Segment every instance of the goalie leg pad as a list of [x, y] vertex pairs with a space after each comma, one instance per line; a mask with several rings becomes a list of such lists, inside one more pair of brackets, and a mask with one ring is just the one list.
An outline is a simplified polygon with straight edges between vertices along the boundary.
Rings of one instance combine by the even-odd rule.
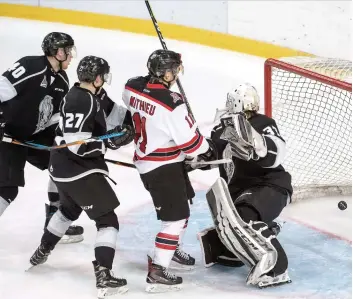
[[221, 265], [232, 267], [240, 267], [245, 264], [236, 256], [226, 248], [219, 238], [218, 234], [215, 227], [211, 227], [204, 230], [198, 233], [197, 237], [200, 242], [201, 250], [205, 267], [210, 267], [217, 263]]
[[227, 185], [223, 178], [218, 178], [217, 180], [209, 190], [206, 195], [208, 203], [219, 237], [228, 250], [241, 259], [246, 264], [253, 268], [248, 277], [247, 283], [253, 283], [262, 275], [271, 271], [276, 264], [278, 254], [276, 248], [272, 245], [271, 241], [274, 237], [273, 233], [267, 237], [261, 233], [266, 230], [269, 231], [265, 223], [257, 221], [252, 221], [245, 223], [239, 215], [234, 205], [231, 197], [229, 193]]

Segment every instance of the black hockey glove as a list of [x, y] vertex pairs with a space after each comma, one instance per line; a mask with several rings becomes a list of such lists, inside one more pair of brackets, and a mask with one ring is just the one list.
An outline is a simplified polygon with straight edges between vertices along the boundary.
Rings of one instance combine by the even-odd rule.
[[5, 119], [4, 119], [2, 114], [4, 113], [0, 111], [0, 143], [2, 142], [5, 132], [5, 126], [6, 124]]
[[212, 140], [208, 138], [206, 138], [207, 141], [209, 145], [209, 147], [208, 151], [202, 154], [198, 155], [199, 160], [207, 161], [211, 161], [219, 159], [218, 158], [218, 154], [216, 146]]
[[124, 134], [120, 136], [116, 137], [113, 137], [105, 140], [105, 145], [110, 149], [115, 150], [122, 146], [126, 145], [133, 141], [135, 133], [134, 129], [132, 126], [126, 125], [117, 126], [117, 127], [107, 132], [107, 134], [123, 132]]
[[[211, 169], [211, 165], [205, 165], [199, 164], [200, 162], [205, 161], [210, 161], [217, 160], [218, 158], [218, 154], [216, 146], [212, 140], [207, 138], [206, 139], [209, 144], [209, 148], [208, 151], [202, 154], [201, 154], [194, 158], [188, 157], [185, 160], [185, 169], [188, 173], [189, 172], [196, 169], [204, 170], [208, 170]], [[190, 164], [188, 163], [192, 163], [193, 162], [199, 163], [196, 165]]]

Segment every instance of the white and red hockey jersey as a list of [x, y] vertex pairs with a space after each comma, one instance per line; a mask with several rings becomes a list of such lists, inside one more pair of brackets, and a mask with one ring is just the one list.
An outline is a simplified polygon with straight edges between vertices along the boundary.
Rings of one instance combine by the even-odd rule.
[[126, 83], [123, 95], [123, 100], [132, 116], [136, 132], [134, 162], [137, 168], [140, 173], [146, 173], [163, 165], [183, 161], [186, 156], [196, 156], [206, 152], [209, 148], [208, 141], [197, 131], [197, 125], [191, 115], [189, 115], [186, 105], [181, 95], [171, 91], [160, 83], [154, 84], [149, 83], [150, 76], [145, 77], [136, 77], [131, 79]]

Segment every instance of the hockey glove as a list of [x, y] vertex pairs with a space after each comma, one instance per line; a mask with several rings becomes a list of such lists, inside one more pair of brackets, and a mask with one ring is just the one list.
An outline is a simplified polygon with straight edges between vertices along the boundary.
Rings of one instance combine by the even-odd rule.
[[200, 162], [205, 161], [210, 161], [217, 160], [218, 158], [218, 154], [216, 146], [212, 140], [207, 138], [206, 139], [209, 145], [209, 149], [205, 153], [201, 154], [194, 158], [190, 157], [186, 157], [185, 162], [195, 162], [199, 163], [197, 165], [193, 164], [186, 164], [185, 168], [187, 172], [197, 169], [203, 170], [207, 170], [211, 169], [211, 165], [205, 165], [199, 164]]
[[133, 127], [128, 125], [122, 125], [117, 127], [107, 132], [107, 134], [123, 132], [124, 134], [120, 136], [116, 137], [113, 137], [105, 140], [105, 145], [110, 149], [115, 150], [122, 146], [129, 144], [134, 138], [135, 132]]
[[205, 153], [198, 155], [199, 159], [199, 161], [210, 161], [217, 160], [218, 158], [218, 154], [216, 146], [212, 140], [208, 138], [206, 138], [207, 141], [209, 145], [209, 149]]
[[4, 118], [3, 117], [3, 112], [0, 111], [0, 143], [2, 142], [5, 132], [5, 127], [6, 123]]

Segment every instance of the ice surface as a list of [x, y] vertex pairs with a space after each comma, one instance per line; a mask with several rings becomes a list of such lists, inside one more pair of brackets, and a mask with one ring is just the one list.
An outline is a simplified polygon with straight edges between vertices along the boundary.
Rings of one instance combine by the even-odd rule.
[[[343, 212], [336, 205], [343, 198], [325, 198], [302, 201], [286, 208], [280, 220], [286, 222], [279, 237], [289, 256], [289, 273], [294, 283], [276, 288], [260, 290], [244, 285], [247, 271], [244, 267], [237, 269], [216, 266], [208, 269], [203, 267], [196, 233], [212, 224], [205, 198], [205, 191], [219, 174], [214, 170], [210, 172], [196, 171], [190, 175], [197, 193], [185, 240], [185, 249], [197, 258], [196, 270], [181, 273], [185, 281], [183, 291], [166, 295], [171, 298], [229, 298], [253, 299], [257, 298], [320, 299], [351, 299], [351, 251], [352, 219], [351, 198], [345, 197], [349, 208]], [[80, 244], [58, 245], [46, 264], [33, 269], [29, 274], [25, 272], [30, 257], [39, 243], [44, 223], [44, 205], [46, 198], [47, 173], [38, 170], [29, 165], [26, 169], [26, 187], [21, 189], [18, 197], [0, 219], [0, 299], [24, 299], [31, 298], [42, 299], [71, 298], [80, 299], [95, 298], [95, 282], [91, 262], [94, 258], [93, 247], [96, 232], [94, 224], [85, 214], [76, 222], [85, 227], [85, 240]], [[107, 91], [116, 102], [120, 101], [123, 83], [130, 77], [144, 74], [148, 54], [160, 46], [157, 38], [100, 29], [6, 18], [0, 18], [0, 72], [4, 71], [19, 58], [26, 55], [41, 55], [40, 47], [43, 36], [51, 31], [69, 32], [74, 37], [78, 50], [78, 56], [93, 55], [101, 56], [109, 61], [113, 75], [113, 85]], [[263, 59], [216, 49], [168, 40], [168, 47], [182, 53], [185, 66], [185, 75], [181, 80], [202, 131], [209, 132], [216, 107], [222, 107], [225, 101], [225, 95], [229, 88], [244, 81], [252, 82], [263, 93]], [[149, 195], [143, 187], [136, 170], [112, 165], [109, 173], [119, 185], [114, 187], [121, 202], [118, 211], [121, 227], [114, 267], [116, 274], [127, 278], [130, 292], [120, 297], [131, 298], [163, 298], [165, 294], [147, 295], [144, 290], [147, 262], [146, 256], [153, 248], [155, 234], [159, 227]], [[132, 147], [128, 146], [116, 152], [108, 154], [109, 158], [131, 162]], [[75, 79], [76, 59], [68, 73], [72, 84]]]

